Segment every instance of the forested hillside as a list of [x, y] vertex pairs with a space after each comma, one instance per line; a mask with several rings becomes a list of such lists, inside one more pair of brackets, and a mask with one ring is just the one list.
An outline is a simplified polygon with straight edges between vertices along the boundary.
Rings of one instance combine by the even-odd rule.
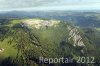
[[[100, 56], [98, 55], [100, 55], [99, 51], [100, 51], [99, 47], [95, 44], [98, 44], [99, 42], [99, 34], [92, 32], [91, 34], [90, 30], [87, 30], [78, 28], [70, 23], [61, 21], [60, 20], [42, 19], [36, 18], [38, 19], [1, 19], [0, 22], [0, 65], [3, 66], [41, 66], [39, 65], [46, 66], [60, 66], [73, 65], [71, 64], [78, 66], [85, 65], [89, 66], [88, 65], [87, 63], [83, 64], [77, 64], [77, 57], [95, 57], [95, 60], [93, 60], [97, 63], [99, 63], [100, 59], [99, 60]], [[66, 64], [58, 63], [60, 64], [54, 63], [55, 64], [44, 63], [40, 64], [39, 61], [39, 57], [50, 58], [57, 58], [62, 57], [66, 58], [69, 57], [74, 59], [74, 62]], [[95, 35], [95, 39], [93, 36], [91, 35]], [[91, 63], [90, 65], [92, 65]]]

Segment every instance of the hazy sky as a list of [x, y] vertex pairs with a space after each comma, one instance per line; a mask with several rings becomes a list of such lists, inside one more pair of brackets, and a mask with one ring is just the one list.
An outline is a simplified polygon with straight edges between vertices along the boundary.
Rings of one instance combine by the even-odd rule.
[[0, 8], [1, 12], [3, 10], [93, 10], [98, 9], [96, 10], [100, 9], [100, 0], [0, 0]]

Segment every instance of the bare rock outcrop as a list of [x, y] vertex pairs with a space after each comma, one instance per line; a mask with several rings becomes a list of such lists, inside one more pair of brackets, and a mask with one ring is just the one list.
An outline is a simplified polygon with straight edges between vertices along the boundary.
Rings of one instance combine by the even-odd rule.
[[82, 38], [80, 34], [79, 33], [78, 29], [76, 28], [74, 28], [70, 26], [68, 26], [69, 34], [70, 37], [68, 38], [69, 42], [71, 39], [73, 42], [73, 46], [77, 46], [84, 47], [85, 45], [83, 41], [82, 42]]

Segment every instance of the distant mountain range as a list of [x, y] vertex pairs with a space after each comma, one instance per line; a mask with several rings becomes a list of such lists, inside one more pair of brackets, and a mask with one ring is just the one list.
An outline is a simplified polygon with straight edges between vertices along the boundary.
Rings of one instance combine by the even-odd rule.
[[15, 19], [30, 18], [40, 18], [51, 19], [55, 19], [64, 21], [74, 23], [77, 25], [85, 27], [83, 26], [87, 27], [85, 26], [89, 27], [91, 26], [94, 27], [100, 27], [99, 22], [100, 24], [100, 15], [99, 11], [89, 12], [85, 11], [87, 12], [82, 12], [74, 11], [76, 12], [70, 11], [47, 11], [49, 12], [43, 11], [10, 11], [8, 12], [0, 13], [0, 19], [8, 19], [6, 18], [10, 19], [8, 18], [13, 19], [14, 18]]

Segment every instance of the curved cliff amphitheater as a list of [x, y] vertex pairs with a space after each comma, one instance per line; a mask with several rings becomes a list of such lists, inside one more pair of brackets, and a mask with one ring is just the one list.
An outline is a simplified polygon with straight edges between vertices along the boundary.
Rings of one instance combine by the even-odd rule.
[[35, 19], [27, 19], [29, 20], [25, 20], [21, 21], [25, 24], [24, 25], [33, 27], [39, 29], [43, 27], [49, 27], [53, 26], [56, 27], [60, 22], [61, 21], [53, 20], [47, 20]]

